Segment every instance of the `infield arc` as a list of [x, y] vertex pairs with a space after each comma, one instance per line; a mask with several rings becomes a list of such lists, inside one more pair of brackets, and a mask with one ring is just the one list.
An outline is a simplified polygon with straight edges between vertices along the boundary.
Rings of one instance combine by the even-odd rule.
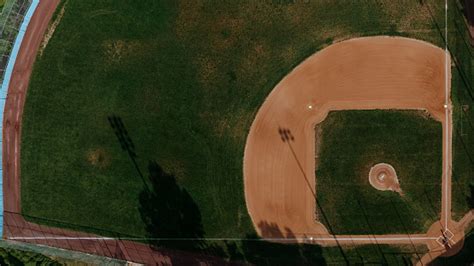
[[[324, 120], [328, 112], [336, 110], [405, 109], [426, 109], [434, 118], [442, 123], [444, 129], [451, 124], [445, 117], [445, 84], [450, 83], [450, 76], [445, 75], [446, 54], [444, 50], [426, 42], [400, 37], [377, 36], [352, 39], [331, 45], [309, 57], [282, 79], [271, 92], [260, 108], [250, 129], [246, 144], [244, 158], [244, 180], [246, 204], [254, 225], [259, 235], [269, 239], [273, 236], [263, 226], [270, 224], [277, 227], [282, 231], [291, 232], [291, 237], [301, 237], [311, 235], [326, 235], [330, 233], [317, 219], [319, 215], [316, 210], [315, 193], [317, 193], [315, 170], [315, 141], [314, 126]], [[443, 157], [449, 148], [443, 142]], [[282, 135], [282, 129], [290, 135], [289, 139]]]

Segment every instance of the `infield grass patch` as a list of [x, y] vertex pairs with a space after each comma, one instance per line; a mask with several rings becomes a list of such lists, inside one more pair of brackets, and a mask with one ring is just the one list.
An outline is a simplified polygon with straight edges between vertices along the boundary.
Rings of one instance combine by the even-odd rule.
[[[330, 112], [326, 119], [316, 127], [321, 139], [317, 151], [316, 190], [318, 207], [316, 211], [319, 219], [333, 234], [361, 234], [424, 233], [439, 217], [441, 202], [442, 150], [442, 124], [432, 119], [423, 111], [370, 110], [372, 111], [342, 111]], [[392, 165], [397, 173], [403, 195], [390, 191], [379, 191], [370, 185], [368, 175], [371, 167], [382, 162]]]

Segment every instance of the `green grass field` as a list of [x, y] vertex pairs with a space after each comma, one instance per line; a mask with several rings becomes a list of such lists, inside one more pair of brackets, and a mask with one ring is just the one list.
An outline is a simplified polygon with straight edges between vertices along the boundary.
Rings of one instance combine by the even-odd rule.
[[[441, 205], [442, 147], [442, 124], [430, 118], [422, 111], [395, 111], [375, 110], [373, 111], [346, 111], [330, 112], [327, 118], [316, 127], [316, 133], [321, 138], [317, 148], [318, 152], [316, 175], [316, 191], [319, 213], [325, 212], [325, 217], [319, 215], [319, 219], [336, 234], [377, 234], [400, 233], [423, 233], [438, 219]], [[389, 191], [379, 191], [371, 186], [368, 179], [368, 174], [372, 166], [382, 162], [390, 164], [395, 168], [404, 195]]]
[[[274, 1], [135, 1], [131, 0], [103, 1], [67, 1], [64, 16], [42, 55], [37, 58], [26, 101], [22, 132], [21, 172], [22, 176], [22, 212], [31, 220], [112, 235], [157, 236], [151, 225], [166, 223], [146, 201], [151, 199], [161, 202], [177, 201], [179, 205], [171, 216], [178, 229], [189, 227], [178, 213], [196, 218], [191, 231], [183, 230], [182, 234], [209, 237], [246, 237], [254, 234], [244, 201], [242, 175], [243, 151], [248, 130], [257, 110], [276, 83], [295, 66], [310, 55], [333, 42], [353, 37], [384, 34], [405, 36], [425, 40], [441, 46], [443, 41], [427, 8], [416, 1], [317, 1], [302, 2]], [[435, 22], [443, 23], [442, 2], [427, 0]], [[180, 197], [157, 193], [156, 180], [164, 180]]]
[[459, 8], [451, 8], [449, 15], [450, 37], [448, 42], [451, 55], [455, 64], [452, 68], [452, 99], [454, 106], [453, 113], [454, 119], [453, 142], [453, 170], [452, 195], [453, 199], [452, 208], [454, 218], [459, 219], [470, 209], [474, 208], [474, 151], [474, 81], [474, 47], [470, 46], [469, 41], [469, 34], [465, 31], [466, 25]]

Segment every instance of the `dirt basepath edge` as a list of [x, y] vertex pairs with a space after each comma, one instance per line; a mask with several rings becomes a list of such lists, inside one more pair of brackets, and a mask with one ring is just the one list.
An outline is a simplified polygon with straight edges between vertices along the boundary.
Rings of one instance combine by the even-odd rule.
[[[271, 92], [259, 110], [249, 132], [244, 153], [244, 178], [246, 203], [255, 228], [262, 237], [279, 241], [289, 241], [329, 245], [380, 244], [424, 244], [437, 254], [429, 253], [431, 259], [444, 252], [446, 247], [438, 245], [437, 239], [448, 229], [456, 236], [449, 240], [454, 241], [462, 238], [465, 234], [451, 218], [452, 115], [452, 109], [450, 97], [451, 77], [451, 61], [447, 51], [423, 41], [399, 37], [377, 36], [351, 39], [334, 44], [312, 55], [290, 72]], [[315, 200], [317, 189], [315, 170], [315, 125], [324, 120], [330, 110], [363, 110], [383, 109], [410, 109], [425, 110], [442, 123], [443, 137], [442, 205], [440, 219], [426, 233], [390, 235], [335, 235], [319, 221], [324, 219], [324, 212], [317, 208]]]

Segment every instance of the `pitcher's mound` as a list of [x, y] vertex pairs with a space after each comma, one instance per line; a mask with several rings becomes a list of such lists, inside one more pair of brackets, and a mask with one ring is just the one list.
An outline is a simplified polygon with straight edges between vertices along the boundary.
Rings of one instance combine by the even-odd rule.
[[372, 186], [378, 190], [384, 191], [389, 190], [397, 192], [401, 194], [402, 192], [400, 186], [395, 169], [391, 165], [384, 163], [380, 163], [375, 165], [370, 169], [369, 176], [369, 181]]

